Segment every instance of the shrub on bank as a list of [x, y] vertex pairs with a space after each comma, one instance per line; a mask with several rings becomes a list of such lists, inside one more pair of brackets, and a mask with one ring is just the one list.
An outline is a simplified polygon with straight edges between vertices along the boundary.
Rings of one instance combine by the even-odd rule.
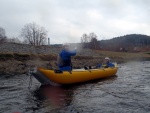
[[3, 61], [7, 60], [10, 60], [14, 58], [14, 54], [12, 53], [0, 53], [0, 60], [2, 61], [5, 60]]

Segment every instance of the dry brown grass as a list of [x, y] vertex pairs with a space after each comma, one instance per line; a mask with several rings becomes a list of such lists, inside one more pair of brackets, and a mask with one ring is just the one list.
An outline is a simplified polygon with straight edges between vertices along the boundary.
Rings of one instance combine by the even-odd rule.
[[[27, 54], [9, 53], [0, 53], [0, 73], [26, 73], [28, 72], [28, 68], [33, 66], [36, 67], [41, 67], [51, 69], [49, 68], [56, 69], [58, 68], [56, 64], [56, 60], [57, 56], [52, 54]], [[118, 62], [118, 63], [130, 61], [137, 60], [150, 60], [150, 54], [142, 53], [136, 53], [120, 52], [102, 51], [96, 51], [98, 50], [94, 51], [96, 54], [97, 55], [91, 54], [90, 56], [86, 56], [78, 55], [78, 54], [72, 58], [73, 69], [74, 68], [82, 68], [85, 66], [94, 66], [102, 62], [105, 57], [110, 57], [111, 61], [114, 62]]]
[[[77, 55], [73, 57], [73, 59], [78, 60], [83, 60], [83, 59], [87, 60], [91, 59], [89, 60], [96, 59], [104, 59], [106, 57], [110, 57], [112, 59], [128, 59], [132, 58], [130, 59], [137, 58], [150, 58], [150, 54], [149, 53], [145, 54], [147, 53], [135, 53], [123, 52], [119, 52], [105, 51], [93, 50], [95, 53], [99, 55], [100, 56], [94, 56], [96, 55], [92, 54], [88, 56], [86, 55], [87, 56], [79, 55], [77, 53]], [[25, 60], [30, 60], [39, 59], [44, 61], [55, 60], [57, 59], [57, 56], [54, 54], [29, 54], [21, 53], [23, 54], [17, 53], [0, 53], [0, 60], [11, 60], [9, 59], [22, 60], [20, 61]]]
[[57, 58], [57, 56], [52, 54], [42, 54], [38, 55], [39, 58], [44, 61], [56, 60]]
[[136, 53], [122, 52], [118, 52], [104, 51], [95, 51], [100, 54], [101, 54], [105, 57], [106, 56], [110, 57], [112, 60], [117, 60], [115, 61], [122, 60], [126, 61], [131, 60], [143, 60], [141, 59], [145, 60], [144, 59], [150, 60], [150, 55], [145, 53], [140, 52]]

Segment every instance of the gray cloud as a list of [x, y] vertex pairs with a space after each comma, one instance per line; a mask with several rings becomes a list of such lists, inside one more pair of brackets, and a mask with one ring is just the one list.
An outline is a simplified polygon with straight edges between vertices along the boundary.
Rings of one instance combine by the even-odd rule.
[[150, 30], [150, 21], [149, 17], [150, 13], [150, 0], [124, 0], [126, 1], [120, 0], [81, 0], [25, 0], [0, 0], [0, 26], [6, 30], [6, 33], [9, 37], [18, 36], [21, 30], [25, 24], [29, 23], [34, 22], [44, 27], [48, 30], [48, 34], [51, 39], [51, 43], [79, 42], [82, 35], [85, 33], [89, 34], [89, 33], [93, 32], [97, 35], [99, 40], [106, 39], [122, 35], [134, 33], [139, 33], [143, 34], [150, 35], [149, 28]]

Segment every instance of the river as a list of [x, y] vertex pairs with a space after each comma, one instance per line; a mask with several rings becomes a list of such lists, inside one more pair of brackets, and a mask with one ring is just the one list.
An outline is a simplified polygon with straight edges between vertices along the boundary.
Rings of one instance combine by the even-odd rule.
[[81, 84], [64, 87], [58, 86], [40, 86], [40, 83], [34, 78], [32, 78], [32, 85], [30, 89], [28, 88], [29, 84], [29, 76], [25, 75], [0, 75], [0, 113], [149, 113], [150, 111], [150, 100], [149, 102], [150, 96], [150, 61], [143, 61], [141, 62], [131, 62], [119, 64], [119, 69], [116, 75], [112, 77], [104, 79], [94, 81]]

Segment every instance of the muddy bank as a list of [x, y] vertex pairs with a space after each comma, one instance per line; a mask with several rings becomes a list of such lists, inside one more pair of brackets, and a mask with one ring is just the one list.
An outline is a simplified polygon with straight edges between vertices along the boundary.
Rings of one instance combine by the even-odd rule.
[[[23, 54], [18, 54], [14, 53], [16, 54], [1, 54], [0, 61], [0, 74], [20, 74], [24, 73], [26, 74], [30, 68], [37, 67], [42, 67], [48, 69], [58, 69], [56, 62], [57, 58], [57, 55], [37, 55], [29, 54], [31, 55]], [[101, 57], [85, 56], [74, 56], [76, 57], [72, 57], [72, 60], [73, 68], [83, 68], [85, 66], [91, 65], [95, 65], [102, 61], [103, 58]]]
[[[0, 53], [0, 74], [27, 74], [29, 69], [29, 68], [36, 67], [41, 67], [49, 69], [58, 69], [57, 65], [56, 64], [57, 55], [55, 54], [28, 54], [22, 53], [24, 54], [18, 53]], [[72, 60], [73, 68], [82, 68], [85, 66], [94, 66], [98, 64], [99, 63], [101, 63], [106, 56], [110, 57], [112, 62], [122, 63], [123, 62], [133, 61], [137, 60], [135, 61], [143, 60], [141, 61], [148, 60], [150, 61], [150, 56], [149, 54], [141, 53], [123, 53], [119, 52], [101, 51], [93, 51], [95, 50], [91, 51], [95, 54], [89, 54], [89, 53], [82, 55], [83, 54], [78, 54], [74, 57], [72, 57]]]

